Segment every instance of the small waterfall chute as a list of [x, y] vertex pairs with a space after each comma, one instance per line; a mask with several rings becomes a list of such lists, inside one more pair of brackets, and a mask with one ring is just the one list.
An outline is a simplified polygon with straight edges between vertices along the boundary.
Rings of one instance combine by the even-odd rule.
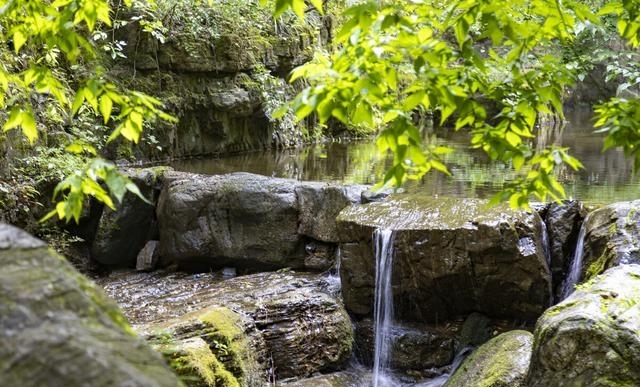
[[577, 240], [573, 259], [568, 273], [563, 284], [559, 301], [563, 300], [573, 293], [575, 286], [579, 281], [581, 276], [582, 266], [584, 251], [584, 246], [586, 235], [586, 227], [589, 217], [588, 215], [583, 221], [579, 233]]
[[394, 234], [392, 230], [386, 229], [378, 229], [374, 232], [375, 254], [376, 262], [374, 300], [374, 361], [372, 379], [372, 383], [373, 387], [391, 387], [393, 384], [391, 379], [387, 372], [390, 364], [391, 340], [393, 324], [393, 299], [392, 286], [393, 252]]

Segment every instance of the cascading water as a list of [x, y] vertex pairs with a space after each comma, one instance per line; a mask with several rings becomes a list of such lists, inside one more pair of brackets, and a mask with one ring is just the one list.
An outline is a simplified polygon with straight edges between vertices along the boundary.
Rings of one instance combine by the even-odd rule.
[[551, 267], [551, 248], [549, 240], [549, 234], [547, 226], [543, 219], [542, 221], [541, 219], [541, 224], [542, 244], [543, 252], [548, 265]]
[[587, 216], [583, 221], [579, 233], [577, 241], [576, 248], [571, 266], [563, 284], [560, 300], [561, 301], [567, 298], [574, 290], [574, 288], [580, 279], [581, 273], [584, 250], [584, 244], [586, 236], [586, 226], [589, 216]]
[[372, 383], [373, 387], [392, 387], [392, 382], [386, 372], [389, 367], [389, 357], [391, 346], [391, 333], [393, 322], [393, 298], [391, 281], [392, 277], [393, 255], [393, 248], [394, 234], [392, 230], [386, 229], [377, 229], [374, 234], [376, 266], [375, 275], [374, 314], [374, 362], [372, 378]]

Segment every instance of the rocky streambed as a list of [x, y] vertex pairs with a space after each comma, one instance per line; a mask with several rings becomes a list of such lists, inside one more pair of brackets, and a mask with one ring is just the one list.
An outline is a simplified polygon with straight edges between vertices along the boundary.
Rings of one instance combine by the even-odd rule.
[[[587, 212], [578, 201], [538, 205], [534, 212], [514, 211], [503, 205], [487, 209], [483, 200], [374, 195], [365, 187], [278, 179], [244, 173], [216, 176], [195, 175], [159, 168], [131, 172], [134, 179], [152, 201], [150, 205], [130, 196], [118, 211], [92, 211], [94, 218], [86, 221], [93, 259], [111, 268], [111, 274], [95, 279], [108, 295], [117, 301], [125, 316], [104, 302], [81, 304], [66, 300], [67, 290], [52, 291], [44, 284], [72, 276], [75, 289], [90, 289], [101, 300], [108, 299], [65, 266], [32, 258], [47, 251], [39, 242], [25, 247], [11, 241], [25, 237], [3, 228], [3, 272], [15, 273], [17, 261], [26, 275], [16, 282], [10, 273], [2, 279], [2, 316], [43, 316], [33, 321], [60, 321], [59, 313], [83, 317], [103, 313], [110, 317], [83, 323], [137, 334], [153, 347], [187, 386], [367, 386], [371, 379], [366, 367], [373, 363], [375, 326], [373, 310], [377, 261], [372, 233], [377, 228], [390, 228], [394, 234], [391, 291], [396, 314], [389, 337], [388, 370], [394, 385], [444, 386], [640, 386], [637, 372], [640, 311], [637, 299], [640, 274], [637, 252], [640, 202], [615, 203], [596, 210], [583, 222]], [[16, 334], [20, 318], [2, 318], [7, 349], [0, 361], [2, 385], [32, 377], [18, 370], [28, 367], [33, 346], [27, 338]], [[577, 274], [568, 276], [580, 234], [585, 253]], [[567, 277], [579, 278], [579, 289], [558, 304]], [[132, 361], [118, 344], [105, 349], [120, 362]], [[83, 335], [53, 331], [51, 335], [73, 345]], [[458, 354], [474, 350], [454, 373], [450, 365]], [[61, 374], [61, 360], [50, 362], [49, 374]], [[59, 303], [45, 303], [41, 312], [41, 300], [60, 299]]]

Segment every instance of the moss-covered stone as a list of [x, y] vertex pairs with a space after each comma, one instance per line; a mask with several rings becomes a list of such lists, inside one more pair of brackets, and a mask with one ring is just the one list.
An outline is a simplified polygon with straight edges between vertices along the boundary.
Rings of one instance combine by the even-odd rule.
[[264, 371], [259, 362], [261, 342], [252, 342], [246, 329], [254, 329], [248, 319], [227, 308], [214, 306], [199, 312], [195, 312], [174, 320], [158, 324], [152, 324], [145, 329], [149, 332], [148, 339], [163, 354], [170, 364], [182, 378], [186, 385], [193, 387], [213, 387], [217, 386], [232, 387], [238, 386], [252, 387], [261, 385]]
[[514, 330], [496, 336], [469, 355], [446, 383], [443, 387], [522, 387], [527, 372], [531, 353], [533, 335], [528, 331]]
[[333, 285], [322, 275], [300, 274], [290, 271], [282, 271], [241, 276], [221, 281], [218, 273], [203, 273], [196, 275], [181, 273], [129, 274], [103, 282], [108, 292], [116, 297], [132, 319], [136, 328], [150, 338], [155, 345], [176, 342], [192, 337], [199, 337], [207, 342], [212, 353], [244, 386], [259, 386], [267, 380], [280, 380], [292, 377], [306, 377], [317, 373], [344, 369], [352, 355], [353, 343], [353, 328], [348, 314], [334, 292]]
[[40, 387], [62, 387], [88, 385], [100, 386], [178, 387], [179, 381], [159, 355], [133, 333], [117, 305], [92, 283], [72, 268], [70, 264], [39, 241], [24, 232], [7, 225], [0, 224], [0, 342], [0, 386]]
[[640, 386], [640, 371], [637, 366], [640, 362], [640, 285], [640, 265], [630, 264], [615, 267], [577, 287], [576, 291], [563, 302], [548, 310], [538, 321], [534, 334], [534, 346], [526, 386], [531, 387], [579, 386], [583, 387], [626, 386]]
[[586, 281], [602, 273], [607, 269], [620, 264], [640, 263], [640, 201], [635, 201], [614, 203], [597, 209], [590, 213], [585, 223], [586, 231], [584, 244], [582, 273], [581, 278]]

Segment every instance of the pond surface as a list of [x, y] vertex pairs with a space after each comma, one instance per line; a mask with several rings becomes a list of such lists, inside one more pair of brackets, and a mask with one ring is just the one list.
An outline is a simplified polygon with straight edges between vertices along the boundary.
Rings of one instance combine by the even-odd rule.
[[[250, 172], [268, 176], [291, 178], [301, 180], [327, 181], [349, 183], [375, 184], [380, 181], [391, 161], [390, 155], [380, 154], [373, 140], [366, 141], [336, 142], [318, 144], [296, 149], [255, 152], [218, 158], [184, 160], [171, 164], [176, 170], [208, 174], [221, 174], [240, 171]], [[632, 160], [627, 160], [621, 150], [602, 151], [602, 135], [594, 133], [589, 114], [584, 112], [567, 113], [568, 123], [560, 133], [550, 133], [545, 141], [570, 148], [570, 153], [583, 162], [585, 168], [577, 173], [567, 168], [559, 172], [560, 180], [564, 185], [568, 197], [580, 200], [605, 203], [640, 198], [640, 179], [633, 174]], [[454, 148], [455, 152], [445, 156], [445, 162], [453, 176], [447, 176], [438, 172], [431, 172], [420, 181], [411, 183], [406, 189], [432, 195], [478, 198], [489, 197], [501, 189], [505, 181], [513, 177], [513, 172], [505, 165], [490, 162], [483, 152], [469, 148], [468, 135], [462, 132], [444, 131], [436, 141]]]

